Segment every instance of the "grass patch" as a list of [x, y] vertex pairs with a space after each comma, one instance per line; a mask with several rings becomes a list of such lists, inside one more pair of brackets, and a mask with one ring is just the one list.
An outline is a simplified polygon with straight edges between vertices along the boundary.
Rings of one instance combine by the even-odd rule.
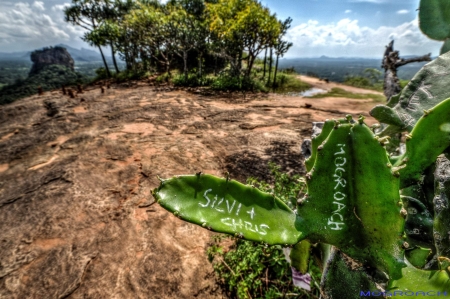
[[348, 92], [340, 88], [332, 88], [332, 90], [326, 93], [318, 94], [314, 95], [308, 98], [316, 98], [337, 97], [341, 97], [355, 99], [371, 99], [377, 102], [381, 102], [386, 101], [386, 98], [382, 95], [368, 93], [366, 94]]
[[277, 76], [276, 88], [273, 90], [277, 93], [298, 92], [302, 92], [311, 88], [311, 85], [307, 83], [302, 81], [298, 78], [296, 74], [293, 75], [280, 73]]

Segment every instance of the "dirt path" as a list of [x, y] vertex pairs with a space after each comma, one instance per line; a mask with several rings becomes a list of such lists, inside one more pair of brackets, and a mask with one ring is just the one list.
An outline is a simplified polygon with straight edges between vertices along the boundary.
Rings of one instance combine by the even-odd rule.
[[377, 91], [359, 88], [346, 85], [334, 82], [331, 82], [327, 83], [324, 81], [314, 77], [299, 75], [298, 78], [303, 81], [317, 88], [323, 89], [328, 91], [336, 87], [354, 93], [368, 94], [366, 93], [383, 95], [383, 93]]
[[158, 185], [157, 175], [163, 178], [200, 171], [222, 176], [227, 170], [233, 178], [244, 182], [249, 175], [266, 180], [269, 176], [267, 162], [272, 161], [280, 165], [283, 171], [304, 174], [303, 159], [300, 150], [302, 139], [311, 135], [311, 122], [353, 114], [365, 114], [374, 104], [370, 100], [328, 99], [312, 99], [266, 94], [239, 96], [208, 96], [180, 91], [161, 90], [142, 82], [128, 87], [114, 86], [102, 94], [99, 86], [72, 99], [56, 91], [28, 98], [0, 108], [0, 230], [2, 234], [0, 245], [0, 298], [222, 298], [222, 294], [214, 279], [213, 271], [204, 253], [211, 235], [209, 231], [181, 221], [155, 204], [150, 192]]

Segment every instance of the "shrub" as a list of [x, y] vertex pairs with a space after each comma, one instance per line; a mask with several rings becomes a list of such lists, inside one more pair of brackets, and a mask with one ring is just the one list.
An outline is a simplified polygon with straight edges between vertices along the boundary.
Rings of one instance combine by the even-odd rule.
[[178, 75], [173, 78], [172, 83], [176, 86], [193, 87], [202, 86], [206, 86], [210, 85], [213, 81], [214, 79], [210, 77], [201, 76], [203, 77], [201, 77], [196, 74], [188, 74], [187, 78], [183, 75]]

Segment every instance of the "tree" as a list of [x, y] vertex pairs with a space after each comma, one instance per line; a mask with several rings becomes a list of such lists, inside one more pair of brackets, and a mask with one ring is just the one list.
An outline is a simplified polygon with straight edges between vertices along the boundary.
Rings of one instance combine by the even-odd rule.
[[200, 22], [196, 20], [195, 16], [189, 13], [179, 5], [168, 5], [168, 15], [166, 16], [165, 25], [167, 28], [168, 34], [168, 38], [172, 39], [174, 53], [183, 59], [183, 71], [185, 80], [188, 76], [188, 69], [187, 64], [188, 52], [198, 47], [199, 40], [201, 37], [202, 30]]
[[292, 20], [289, 16], [284, 22], [280, 22], [280, 29], [281, 27], [280, 33], [277, 38], [277, 41], [275, 45], [276, 62], [274, 75], [273, 86], [276, 86], [276, 78], [277, 74], [279, 57], [283, 57], [285, 53], [289, 50], [293, 43], [282, 40], [282, 39], [287, 32], [291, 25]]
[[210, 19], [210, 26], [215, 52], [219, 55], [228, 59], [231, 65], [232, 75], [240, 75], [242, 67], [243, 51], [247, 52], [247, 69], [245, 73], [246, 78], [250, 76], [254, 61], [259, 54], [270, 45], [274, 43], [274, 39], [278, 36], [280, 28], [275, 16], [270, 14], [270, 11], [255, 0], [234, 0], [230, 1], [220, 0], [214, 4], [208, 4], [207, 9]]
[[87, 32], [82, 39], [94, 46], [97, 46], [100, 52], [108, 77], [112, 76], [111, 74], [101, 47], [102, 43], [106, 40], [97, 35], [92, 35], [88, 34], [97, 28], [99, 24], [102, 20], [104, 16], [104, 11], [102, 6], [109, 3], [109, 0], [72, 0], [72, 5], [64, 10], [65, 17], [65, 21], [75, 25], [77, 25], [87, 30]]

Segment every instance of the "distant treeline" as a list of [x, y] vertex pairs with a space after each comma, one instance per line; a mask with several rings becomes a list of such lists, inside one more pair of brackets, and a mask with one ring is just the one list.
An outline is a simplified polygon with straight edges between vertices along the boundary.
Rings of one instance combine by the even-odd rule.
[[[298, 73], [312, 76], [320, 78], [328, 79], [335, 82], [345, 82], [349, 77], [360, 76], [365, 76], [364, 71], [367, 69], [376, 69], [383, 73], [384, 73], [384, 69], [381, 68], [381, 59], [347, 58], [334, 58], [324, 57], [322, 58], [306, 58], [284, 59], [280, 60], [279, 65], [280, 69], [285, 69], [292, 68]], [[427, 62], [419, 62], [405, 65], [399, 68], [398, 71], [399, 78], [403, 80], [410, 80], [423, 66]], [[381, 58], [383, 53], [379, 54]]]

